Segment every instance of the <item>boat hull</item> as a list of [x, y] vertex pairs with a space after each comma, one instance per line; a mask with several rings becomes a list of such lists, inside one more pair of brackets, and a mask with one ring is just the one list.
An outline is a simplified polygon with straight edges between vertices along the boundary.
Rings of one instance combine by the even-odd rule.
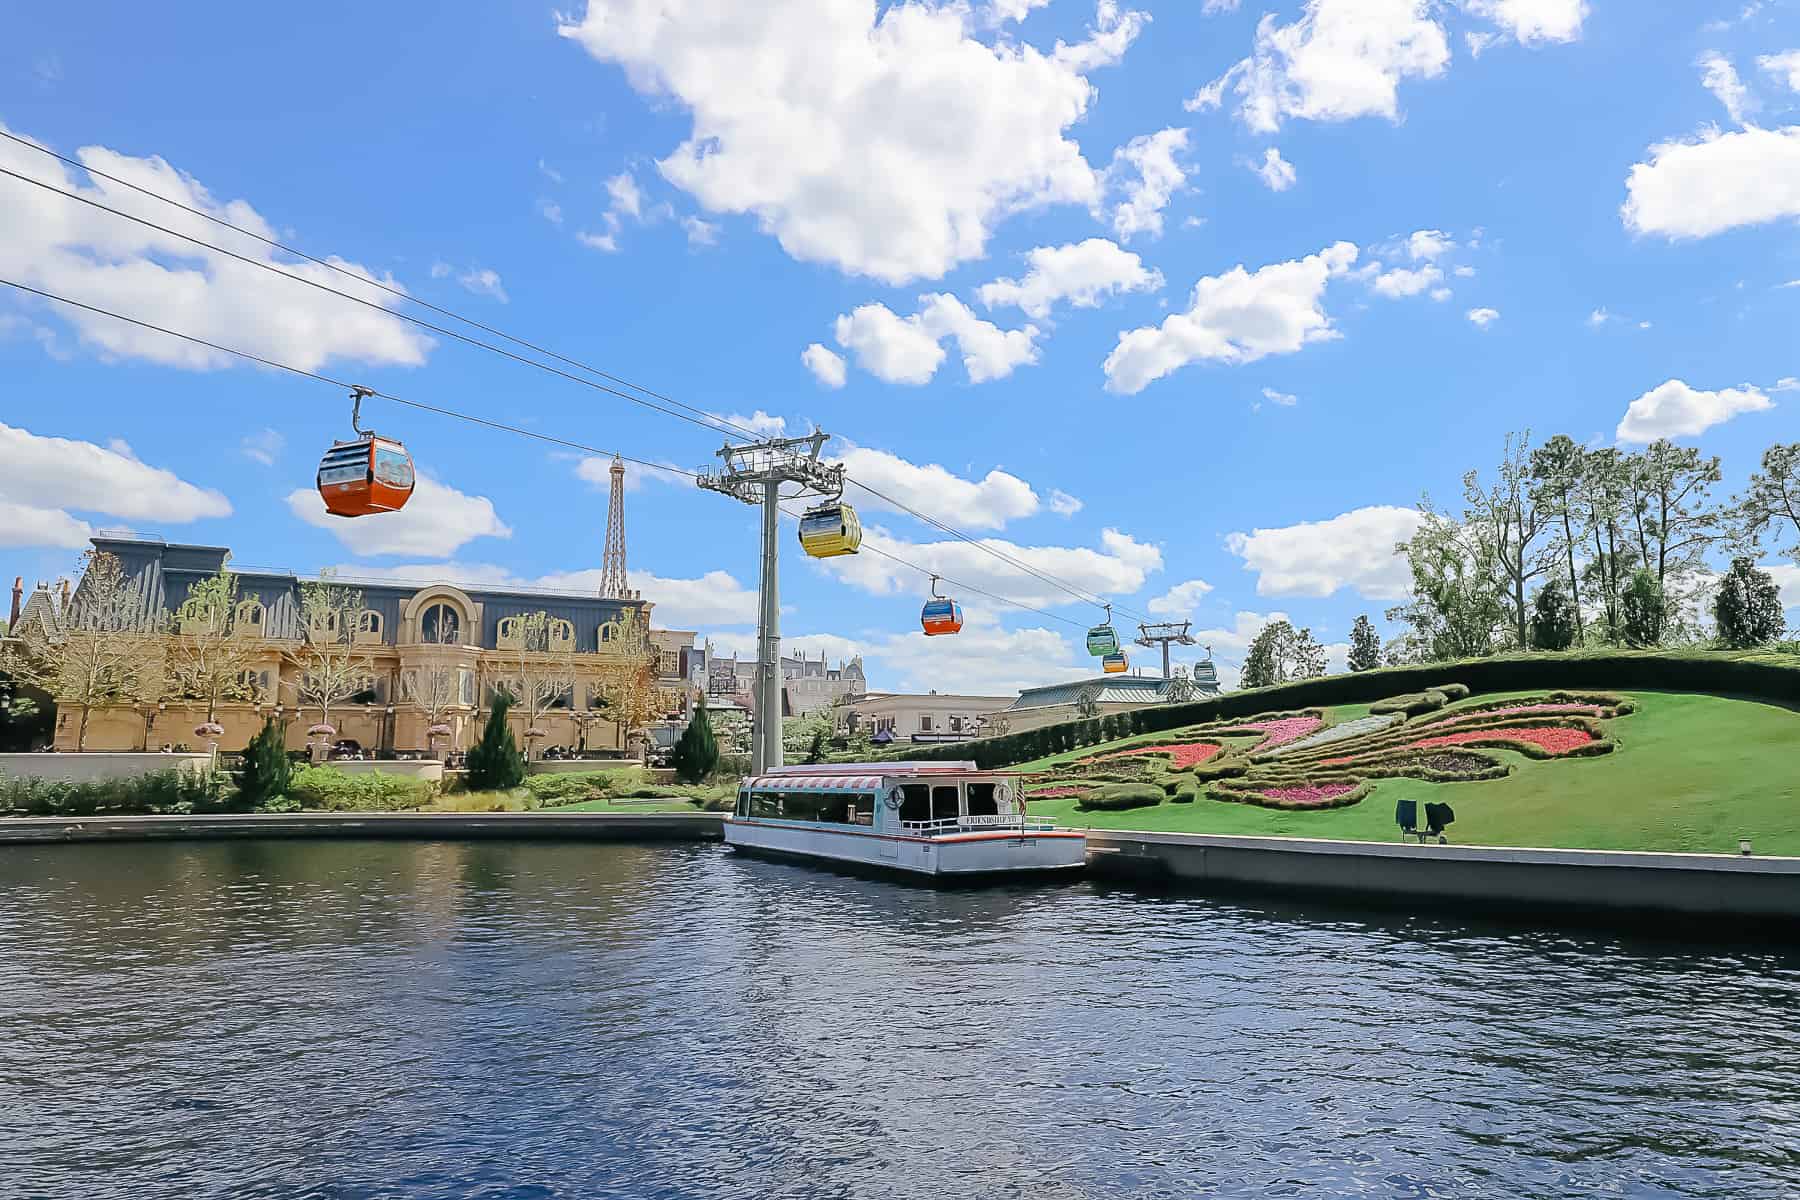
[[735, 849], [793, 859], [805, 859], [937, 879], [959, 879], [1078, 871], [1086, 861], [1085, 835], [1065, 830], [1006, 830], [962, 832], [931, 837], [890, 836], [861, 829], [808, 827], [776, 821], [736, 818], [726, 820], [725, 842]]

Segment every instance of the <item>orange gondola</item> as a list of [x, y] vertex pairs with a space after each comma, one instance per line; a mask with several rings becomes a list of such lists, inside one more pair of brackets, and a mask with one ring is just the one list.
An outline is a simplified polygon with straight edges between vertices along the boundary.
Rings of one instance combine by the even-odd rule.
[[939, 596], [937, 589], [938, 576], [932, 575], [932, 598], [922, 607], [921, 622], [925, 636], [933, 636], [959, 633], [963, 626], [963, 618], [960, 605], [955, 599]]
[[329, 513], [348, 518], [402, 509], [415, 489], [416, 475], [412, 459], [400, 442], [360, 428], [360, 404], [363, 397], [373, 394], [370, 389], [355, 387], [352, 392], [353, 404], [352, 426], [357, 439], [334, 443], [321, 460], [315, 483]]

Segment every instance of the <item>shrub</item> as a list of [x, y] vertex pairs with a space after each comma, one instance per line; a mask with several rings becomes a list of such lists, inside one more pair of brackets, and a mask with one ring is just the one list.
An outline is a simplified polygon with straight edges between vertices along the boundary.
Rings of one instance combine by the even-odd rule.
[[1467, 698], [1471, 693], [1470, 688], [1465, 684], [1457, 682], [1434, 684], [1428, 691], [1434, 691], [1442, 693], [1449, 701], [1458, 701]]
[[1395, 713], [1403, 713], [1410, 716], [1423, 714], [1443, 707], [1450, 700], [1444, 691], [1433, 689], [1422, 692], [1396, 696], [1370, 704], [1369, 711], [1371, 715], [1381, 715]]
[[616, 797], [647, 783], [645, 770], [635, 767], [621, 767], [616, 769], [588, 772], [530, 775], [522, 786], [544, 806], [559, 806]]
[[229, 783], [222, 777], [167, 769], [132, 778], [79, 781], [0, 777], [0, 810], [26, 815], [59, 816], [84, 816], [99, 813], [142, 814], [185, 814], [205, 805]]
[[1573, 603], [1557, 581], [1551, 580], [1540, 589], [1535, 596], [1530, 624], [1530, 638], [1533, 649], [1547, 651], [1562, 651], [1573, 645], [1579, 634], [1579, 617]]
[[1621, 597], [1620, 604], [1625, 636], [1628, 644], [1634, 647], [1643, 648], [1656, 646], [1662, 641], [1666, 616], [1666, 599], [1661, 585], [1656, 576], [1646, 568], [1639, 568], [1631, 577]]
[[1150, 784], [1106, 784], [1078, 800], [1077, 808], [1085, 810], [1124, 810], [1159, 805], [1164, 799], [1163, 790]]
[[329, 766], [308, 766], [295, 773], [288, 792], [304, 808], [331, 811], [388, 811], [414, 809], [425, 806], [432, 798], [432, 790], [429, 784], [417, 779], [378, 773], [350, 774]]
[[244, 766], [238, 785], [238, 800], [247, 807], [265, 807], [272, 799], [286, 795], [292, 780], [292, 764], [285, 747], [287, 723], [271, 716], [247, 746], [244, 755]]
[[1198, 792], [1196, 785], [1192, 783], [1185, 783], [1180, 786], [1171, 797], [1171, 803], [1180, 804], [1187, 804], [1195, 802]]
[[[677, 779], [687, 783], [698, 783], [707, 778], [718, 766], [719, 752], [703, 695], [697, 703], [688, 725], [674, 746], [671, 760]], [[809, 761], [819, 761], [823, 756], [821, 732], [815, 740], [814, 750], [818, 752], [818, 757], [809, 757]]]
[[512, 704], [511, 698], [502, 692], [497, 695], [480, 740], [467, 754], [466, 786], [472, 791], [503, 791], [519, 786], [527, 774], [526, 760], [518, 749], [507, 721], [507, 716]]
[[1747, 648], [1766, 644], [1782, 636], [1786, 628], [1779, 588], [1772, 576], [1756, 568], [1751, 558], [1737, 557], [1722, 580], [1714, 601], [1714, 612], [1720, 639], [1733, 648]]

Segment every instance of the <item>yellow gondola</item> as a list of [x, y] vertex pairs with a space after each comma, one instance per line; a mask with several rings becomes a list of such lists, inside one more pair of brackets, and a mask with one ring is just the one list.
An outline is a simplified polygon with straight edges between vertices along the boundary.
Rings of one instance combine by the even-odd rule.
[[1102, 660], [1103, 672], [1107, 674], [1124, 673], [1128, 668], [1128, 660], [1126, 655], [1123, 652], [1105, 655]]
[[826, 558], [857, 553], [862, 539], [861, 525], [854, 508], [840, 499], [835, 499], [808, 509], [800, 520], [799, 539], [805, 552], [811, 557]]

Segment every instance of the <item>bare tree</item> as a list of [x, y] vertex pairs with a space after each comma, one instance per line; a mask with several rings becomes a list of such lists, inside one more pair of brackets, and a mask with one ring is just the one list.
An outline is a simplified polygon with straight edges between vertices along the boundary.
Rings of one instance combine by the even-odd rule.
[[317, 708], [320, 726], [331, 727], [331, 708], [372, 687], [375, 677], [374, 659], [357, 649], [356, 638], [363, 606], [362, 592], [337, 584], [327, 575], [300, 585], [300, 644], [286, 653], [297, 674], [288, 684], [300, 709]]
[[218, 705], [253, 697], [256, 689], [248, 674], [260, 657], [260, 647], [238, 625], [239, 594], [237, 577], [222, 567], [217, 574], [194, 584], [176, 614], [175, 631], [169, 646], [169, 689], [175, 697], [204, 704], [206, 724], [216, 723]]
[[621, 749], [627, 749], [632, 736], [671, 707], [668, 697], [658, 686], [655, 653], [646, 640], [643, 648], [628, 649], [621, 657], [603, 666], [601, 687], [607, 715], [620, 730]]
[[1632, 500], [1627, 463], [1616, 449], [1605, 448], [1585, 453], [1578, 496], [1594, 551], [1585, 570], [1600, 598], [1607, 640], [1616, 642], [1624, 636], [1620, 600], [1635, 557], [1624, 524]]
[[1581, 494], [1586, 465], [1586, 451], [1565, 434], [1557, 434], [1531, 453], [1532, 477], [1553, 520], [1560, 524], [1561, 530], [1558, 546], [1564, 553], [1571, 598], [1575, 609], [1578, 631], [1582, 624], [1580, 580], [1576, 556], [1583, 539]]
[[489, 682], [507, 692], [522, 710], [527, 723], [527, 743], [535, 743], [528, 731], [541, 728], [541, 718], [567, 696], [573, 707], [573, 691], [579, 679], [572, 628], [542, 610], [507, 619], [518, 622], [502, 640], [509, 643], [489, 673]]
[[69, 605], [43, 628], [30, 630], [7, 649], [3, 666], [9, 674], [52, 695], [60, 706], [69, 705], [79, 710], [76, 751], [83, 752], [93, 709], [136, 703], [162, 674], [163, 665], [162, 635], [168, 619], [162, 610], [149, 610], [140, 582], [127, 577], [116, 555], [93, 549], [82, 556], [81, 581]]
[[1478, 472], [1471, 471], [1463, 478], [1467, 523], [1492, 544], [1493, 563], [1510, 608], [1516, 643], [1522, 649], [1529, 646], [1529, 610], [1527, 596], [1531, 580], [1553, 569], [1556, 549], [1544, 538], [1554, 517], [1554, 508], [1534, 484], [1528, 432], [1507, 435], [1495, 485], [1483, 491]]
[[[463, 703], [462, 681], [464, 669], [453, 662], [434, 657], [418, 666], [405, 669], [399, 676], [399, 690], [404, 699], [418, 707], [428, 721], [427, 736], [429, 750], [435, 751], [436, 740], [448, 726], [448, 719]], [[446, 621], [439, 624], [429, 645], [454, 646], [459, 642], [458, 631]]]

